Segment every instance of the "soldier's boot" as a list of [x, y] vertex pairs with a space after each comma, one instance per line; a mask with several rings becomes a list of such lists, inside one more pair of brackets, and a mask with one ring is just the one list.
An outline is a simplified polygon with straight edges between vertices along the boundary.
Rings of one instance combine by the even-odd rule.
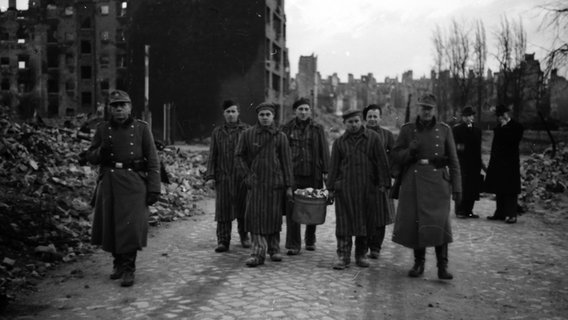
[[348, 267], [349, 267], [350, 261], [350, 259], [342, 256], [337, 256], [333, 263], [333, 269], [338, 270], [342, 270]]
[[436, 246], [435, 249], [437, 261], [438, 274], [438, 278], [442, 280], [449, 280], [453, 279], [453, 275], [447, 271], [448, 263], [448, 244], [445, 244], [440, 246]]
[[129, 287], [133, 285], [135, 277], [134, 274], [136, 267], [135, 263], [137, 254], [136, 250], [135, 252], [129, 253], [123, 255], [124, 258], [123, 263], [124, 272], [123, 272], [121, 284], [122, 287]]
[[410, 277], [419, 277], [424, 273], [425, 257], [426, 250], [425, 248], [421, 248], [419, 249], [414, 249], [414, 257], [415, 261], [413, 267], [409, 270], [408, 275]]
[[122, 256], [119, 254], [113, 253], [113, 269], [111, 274], [110, 275], [110, 279], [113, 280], [119, 279], [121, 278], [123, 273], [122, 260]]

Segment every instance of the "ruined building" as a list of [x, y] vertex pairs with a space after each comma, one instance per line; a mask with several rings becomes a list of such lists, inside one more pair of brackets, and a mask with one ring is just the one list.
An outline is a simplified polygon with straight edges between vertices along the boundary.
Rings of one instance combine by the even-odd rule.
[[[10, 9], [0, 14], [0, 85], [2, 102], [20, 110], [25, 118], [35, 111], [44, 116], [53, 117], [93, 112], [105, 103], [109, 89], [123, 89], [132, 94], [135, 115], [141, 116], [146, 106], [152, 113], [153, 130], [161, 136], [165, 103], [171, 105], [171, 140], [208, 136], [214, 126], [222, 121], [220, 105], [224, 99], [234, 99], [240, 103], [242, 119], [253, 124], [257, 120], [253, 107], [264, 100], [282, 105], [289, 81], [288, 52], [286, 46], [286, 19], [283, 0], [251, 0], [243, 1], [221, 0], [170, 0], [166, 1], [152, 0], [30, 0], [28, 10], [18, 11], [11, 0]], [[145, 46], [149, 47], [149, 73], [148, 100], [145, 99]]]
[[0, 58], [2, 62], [2, 98], [4, 103], [18, 108], [21, 114], [26, 117], [35, 112], [48, 117], [71, 115], [94, 112], [99, 104], [103, 104], [110, 88], [126, 89], [125, 75], [126, 67], [126, 43], [124, 33], [127, 9], [127, 1], [59, 0], [52, 1], [32, 0], [29, 4], [29, 9], [25, 11], [16, 10], [14, 1], [10, 1], [10, 8], [0, 16], [0, 26], [2, 37], [0, 45]]

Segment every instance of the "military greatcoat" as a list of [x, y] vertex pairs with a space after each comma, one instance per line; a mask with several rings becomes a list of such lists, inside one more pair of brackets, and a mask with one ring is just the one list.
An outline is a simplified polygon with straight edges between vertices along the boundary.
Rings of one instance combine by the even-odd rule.
[[[86, 156], [89, 162], [100, 165], [95, 197], [95, 206], [92, 230], [92, 244], [101, 245], [103, 250], [117, 254], [130, 253], [145, 247], [147, 243], [148, 219], [149, 212], [146, 202], [147, 192], [160, 193], [161, 186], [159, 161], [153, 137], [148, 124], [142, 121], [129, 118], [123, 125], [108, 121], [103, 122], [98, 125], [91, 145]], [[134, 169], [129, 166], [134, 163], [143, 164], [140, 168]], [[101, 153], [101, 148], [109, 149], [109, 153], [105, 157]]]
[[457, 149], [457, 153], [460, 164], [463, 191], [462, 189], [462, 199], [473, 201], [479, 200], [479, 196], [481, 189], [482, 181], [480, 178], [480, 173], [482, 166], [481, 148], [482, 138], [481, 130], [473, 125], [469, 126], [463, 122], [453, 127], [454, 138]]
[[[425, 126], [418, 120], [414, 123], [407, 123], [402, 127], [392, 152], [393, 161], [404, 167], [400, 190], [399, 199], [393, 232], [393, 241], [407, 247], [415, 249], [432, 246], [439, 246], [453, 241], [449, 215], [452, 192], [461, 192], [461, 180], [459, 162], [451, 129], [447, 124], [437, 122], [434, 117], [429, 126]], [[439, 159], [444, 156], [447, 162], [445, 166], [437, 169], [431, 162], [435, 159]], [[414, 139], [418, 144], [417, 154], [412, 155], [409, 146]]]
[[390, 176], [388, 170], [383, 170], [388, 167], [388, 160], [379, 136], [376, 132], [362, 127], [360, 131], [356, 133], [346, 132], [333, 143], [330, 165], [330, 171], [328, 175], [327, 188], [335, 193], [336, 222], [336, 236], [368, 236], [378, 228], [379, 215], [377, 203], [380, 187], [390, 188]]
[[290, 148], [285, 134], [273, 126], [265, 127], [258, 124], [244, 131], [239, 139], [235, 153], [238, 166], [245, 176], [245, 183], [248, 189], [246, 198], [247, 202], [245, 213], [245, 230], [254, 234], [269, 235], [281, 232], [282, 218], [284, 211], [284, 200], [286, 188], [294, 186]]
[[524, 129], [522, 125], [512, 118], [505, 126], [498, 126], [494, 128], [494, 136], [491, 149], [491, 154], [487, 172], [487, 176], [485, 182], [485, 191], [490, 193], [509, 194], [519, 194], [521, 190], [520, 169], [520, 156], [519, 145], [523, 135]]
[[243, 218], [246, 205], [246, 191], [243, 184], [244, 177], [237, 169], [235, 163], [235, 151], [238, 140], [241, 134], [250, 126], [239, 121], [235, 124], [230, 124], [226, 123], [222, 126], [218, 127], [213, 130], [211, 138], [210, 151], [205, 180], [215, 179], [216, 199], [215, 221], [224, 222], [232, 221], [237, 218]]

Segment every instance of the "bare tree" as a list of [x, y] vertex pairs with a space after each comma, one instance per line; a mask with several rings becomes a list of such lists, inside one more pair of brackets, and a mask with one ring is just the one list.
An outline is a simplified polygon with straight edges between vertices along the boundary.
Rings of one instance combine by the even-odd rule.
[[545, 31], [552, 32], [554, 38], [550, 50], [545, 59], [546, 63], [545, 74], [545, 80], [551, 74], [552, 70], [564, 67], [568, 67], [568, 39], [566, 38], [568, 33], [568, 3], [563, 0], [558, 0], [554, 1], [550, 1], [546, 4], [539, 7], [542, 11], [543, 19], [539, 28]]
[[445, 121], [447, 112], [447, 98], [448, 93], [446, 80], [443, 76], [444, 72], [447, 68], [447, 60], [445, 54], [445, 42], [443, 32], [439, 25], [438, 24], [433, 32], [432, 40], [434, 45], [434, 68], [437, 78], [434, 84], [433, 91], [438, 99], [438, 113], [441, 119]]
[[458, 23], [457, 20], [453, 19], [449, 31], [448, 39], [446, 43], [446, 53], [449, 67], [450, 75], [452, 79], [453, 89], [453, 97], [452, 102], [454, 111], [465, 106], [468, 100], [471, 86], [471, 81], [469, 75], [469, 68], [471, 48], [469, 34], [463, 25]]
[[475, 31], [473, 47], [473, 62], [474, 72], [476, 77], [477, 83], [476, 89], [477, 93], [477, 111], [478, 123], [482, 122], [481, 121], [482, 107], [484, 105], [485, 97], [485, 86], [484, 77], [485, 67], [487, 60], [487, 50], [486, 33], [484, 24], [482, 20], [477, 20], [475, 23]]

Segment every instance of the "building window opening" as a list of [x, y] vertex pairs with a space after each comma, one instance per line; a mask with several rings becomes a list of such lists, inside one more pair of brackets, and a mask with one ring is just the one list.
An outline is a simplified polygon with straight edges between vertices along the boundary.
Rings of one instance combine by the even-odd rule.
[[7, 79], [3, 79], [1, 83], [1, 90], [4, 91], [9, 91], [10, 89], [10, 81]]
[[280, 91], [280, 78], [277, 74], [273, 74], [272, 77], [272, 89], [278, 92]]
[[100, 7], [100, 11], [101, 15], [105, 16], [109, 14], [109, 6], [107, 5], [103, 5]]
[[81, 26], [81, 28], [84, 29], [91, 29], [91, 20], [90, 18], [86, 18], [82, 21]]
[[71, 6], [67, 6], [65, 9], [65, 16], [72, 16], [74, 13], [74, 8]]
[[84, 107], [91, 107], [92, 99], [92, 93], [87, 91], [81, 93], [81, 105]]
[[84, 54], [90, 54], [91, 52], [91, 45], [90, 41], [83, 40], [82, 42], [81, 40], [81, 53]]
[[127, 3], [128, 2], [125, 1], [121, 2], [121, 7], [120, 16], [125, 16], [127, 12]]
[[91, 79], [92, 75], [91, 77], [92, 70], [91, 66], [82, 66], [81, 69], [81, 79], [87, 80]]
[[48, 93], [58, 93], [59, 91], [59, 87], [58, 80], [56, 79], [49, 79], [47, 85]]
[[28, 58], [24, 56], [19, 56], [18, 59], [18, 69], [26, 69], [28, 66]]
[[9, 57], [1, 57], [0, 60], [0, 65], [3, 66], [9, 66], [10, 62], [10, 61]]

